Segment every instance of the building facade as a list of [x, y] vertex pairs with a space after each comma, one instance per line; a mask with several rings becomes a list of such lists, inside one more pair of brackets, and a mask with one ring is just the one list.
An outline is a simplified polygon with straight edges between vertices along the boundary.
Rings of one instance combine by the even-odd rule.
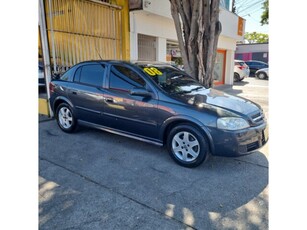
[[235, 54], [235, 58], [237, 59], [246, 61], [251, 60], [255, 60], [262, 61], [266, 63], [269, 63], [269, 47], [268, 43], [259, 43], [255, 44], [237, 44], [237, 48]]
[[[143, 60], [167, 62], [175, 61], [181, 57], [174, 23], [171, 14], [170, 5], [169, 1], [161, 0], [138, 0], [134, 1], [130, 1], [130, 60]], [[222, 24], [222, 31], [219, 38], [218, 45], [217, 56], [215, 66], [215, 85], [224, 84], [233, 85], [233, 79], [234, 59], [237, 41], [242, 41], [245, 27], [245, 20], [239, 17], [235, 14], [226, 9], [230, 5], [225, 1], [221, 1], [220, 12], [219, 18]]]
[[[181, 57], [174, 24], [171, 14], [170, 2], [165, 0], [52, 0], [39, 0], [38, 49], [38, 58], [44, 67], [45, 79], [48, 86], [53, 74], [61, 74], [75, 64], [87, 60], [103, 59], [144, 60], [167, 62], [180, 61]], [[227, 10], [229, 6], [229, 0], [223, 0], [221, 4], [219, 17], [222, 24], [222, 31], [218, 43], [218, 48], [215, 66], [215, 85], [222, 84], [233, 84], [234, 55], [236, 48], [236, 42], [243, 40], [245, 21], [241, 18]], [[47, 86], [47, 99], [51, 97]], [[42, 104], [47, 104], [47, 100], [44, 99]]]
[[[130, 58], [129, 13], [128, 1], [124, 0], [39, 0], [38, 48], [38, 57], [39, 65], [42, 65], [44, 69], [45, 81], [46, 86], [48, 86], [52, 75], [61, 74], [77, 63], [88, 60], [111, 59], [122, 59], [126, 60]], [[49, 87], [46, 87], [47, 94], [47, 98], [39, 98], [39, 113], [49, 115], [50, 109], [48, 109], [48, 98], [50, 98]]]

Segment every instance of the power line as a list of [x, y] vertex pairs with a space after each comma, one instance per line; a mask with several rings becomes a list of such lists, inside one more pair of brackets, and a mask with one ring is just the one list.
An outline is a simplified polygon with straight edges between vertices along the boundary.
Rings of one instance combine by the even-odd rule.
[[235, 5], [239, 5], [244, 4], [250, 0], [236, 0], [235, 3]]
[[243, 8], [244, 10], [244, 7], [247, 7], [245, 6], [255, 1], [253, 0], [242, 0], [244, 1], [240, 3], [242, 4], [235, 4], [236, 8], [237, 10], [238, 8], [238, 10]]
[[262, 1], [256, 2], [248, 6], [239, 12], [241, 13], [241, 14], [245, 11], [251, 8], [252, 7], [257, 6], [255, 5], [261, 4], [265, 1], [263, 0]]
[[249, 15], [251, 17], [250, 15], [252, 14], [256, 12], [257, 12], [263, 8], [259, 8], [257, 9], [256, 10], [249, 13], [244, 14], [246, 15], [244, 15], [240, 17], [244, 17]]
[[256, 1], [254, 0], [242, 0], [240, 1], [235, 1], [235, 5], [240, 7], [252, 2]]

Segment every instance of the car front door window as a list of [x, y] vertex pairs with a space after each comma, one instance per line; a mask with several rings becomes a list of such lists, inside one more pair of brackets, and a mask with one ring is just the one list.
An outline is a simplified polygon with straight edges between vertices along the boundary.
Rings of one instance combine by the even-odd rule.
[[141, 88], [145, 88], [146, 83], [143, 78], [138, 75], [137, 73], [130, 69], [122, 66], [112, 66], [110, 76], [110, 81], [109, 85], [110, 89], [118, 90], [128, 92], [135, 87]]

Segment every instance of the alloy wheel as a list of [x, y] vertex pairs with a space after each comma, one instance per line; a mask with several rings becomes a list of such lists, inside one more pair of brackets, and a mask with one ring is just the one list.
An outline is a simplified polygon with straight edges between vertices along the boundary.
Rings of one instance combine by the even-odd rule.
[[177, 158], [178, 158], [183, 161], [188, 162], [194, 161], [198, 156], [200, 152], [200, 144], [197, 139], [192, 133], [186, 131], [183, 131], [179, 132], [173, 137], [172, 142], [172, 149]]
[[65, 107], [62, 107], [59, 111], [58, 117], [60, 125], [65, 129], [67, 129], [71, 128], [71, 127], [73, 123], [73, 117], [71, 112], [69, 108]]
[[267, 76], [263, 73], [259, 73], [258, 77], [260, 78], [258, 79], [265, 79], [266, 77]]

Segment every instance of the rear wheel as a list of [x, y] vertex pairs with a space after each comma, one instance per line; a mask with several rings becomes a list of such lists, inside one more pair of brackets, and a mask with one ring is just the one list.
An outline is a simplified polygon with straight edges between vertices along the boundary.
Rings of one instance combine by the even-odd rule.
[[206, 160], [208, 156], [209, 152], [209, 146], [206, 139], [200, 131], [196, 128], [188, 124], [183, 124], [177, 126], [171, 130], [168, 136], [167, 141], [167, 147], [170, 155], [175, 162], [182, 166], [191, 168], [196, 167]]
[[57, 122], [60, 128], [65, 132], [71, 133], [72, 132], [75, 130], [77, 123], [77, 122], [73, 114], [71, 107], [66, 103], [63, 103], [59, 105], [56, 111], [56, 116]]
[[238, 73], [234, 73], [234, 81], [236, 82], [240, 81], [240, 75]]

